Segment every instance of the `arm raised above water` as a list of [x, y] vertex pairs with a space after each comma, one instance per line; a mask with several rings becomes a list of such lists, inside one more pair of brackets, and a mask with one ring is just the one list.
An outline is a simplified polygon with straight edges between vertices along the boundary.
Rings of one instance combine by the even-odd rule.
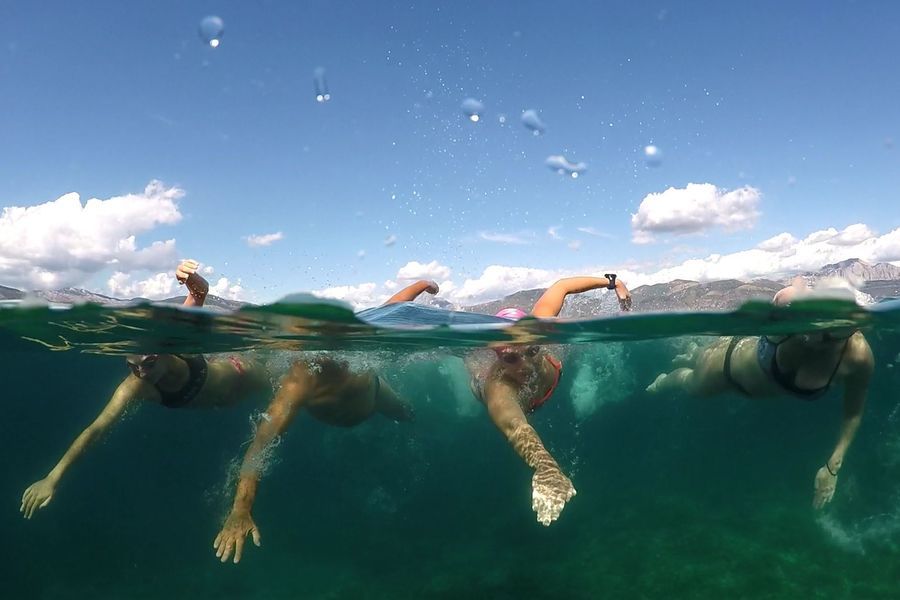
[[602, 277], [575, 277], [560, 279], [547, 289], [535, 304], [531, 314], [537, 317], [555, 317], [559, 315], [566, 297], [570, 294], [575, 294], [601, 288], [614, 289], [620, 304], [620, 308], [624, 311], [631, 311], [631, 296], [624, 283], [612, 274]]
[[188, 259], [181, 262], [176, 269], [176, 278], [180, 284], [185, 285], [189, 291], [182, 306], [188, 306], [201, 307], [204, 303], [209, 290], [209, 283], [197, 272], [201, 263], [191, 259]]
[[385, 302], [385, 305], [401, 302], [413, 301], [424, 292], [434, 295], [439, 292], [439, 285], [433, 281], [427, 280], [420, 280], [404, 288], [395, 294]]

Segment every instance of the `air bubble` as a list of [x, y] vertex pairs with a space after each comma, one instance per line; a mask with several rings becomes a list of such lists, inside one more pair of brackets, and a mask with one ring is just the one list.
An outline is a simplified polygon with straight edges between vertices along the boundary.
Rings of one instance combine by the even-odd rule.
[[540, 118], [536, 110], [530, 109], [523, 112], [521, 116], [521, 123], [536, 136], [543, 134], [546, 130], [546, 127]]
[[587, 170], [587, 164], [583, 162], [574, 163], [570, 161], [565, 157], [561, 155], [550, 155], [545, 161], [546, 166], [551, 169], [562, 175], [568, 175], [574, 179], [578, 177], [582, 173]]
[[224, 24], [221, 18], [217, 16], [206, 16], [201, 22], [199, 28], [199, 35], [204, 42], [208, 44], [213, 48], [217, 48], [220, 44], [224, 31]]
[[647, 167], [655, 168], [661, 166], [662, 162], [662, 151], [656, 146], [651, 144], [644, 147], [644, 159]]
[[322, 103], [329, 101], [331, 97], [329, 92], [324, 68], [319, 67], [314, 70], [314, 79], [315, 97], [317, 102]]
[[466, 98], [461, 105], [461, 109], [464, 115], [472, 122], [479, 122], [484, 111], [484, 105], [479, 101], [473, 98]]

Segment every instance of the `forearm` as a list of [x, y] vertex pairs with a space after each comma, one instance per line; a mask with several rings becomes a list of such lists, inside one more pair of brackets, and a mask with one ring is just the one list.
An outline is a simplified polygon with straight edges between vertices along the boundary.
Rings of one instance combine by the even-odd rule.
[[203, 307], [204, 303], [209, 290], [209, 284], [204, 278], [195, 273], [186, 278], [185, 285], [188, 292], [183, 305], [186, 306]]
[[559, 466], [544, 446], [537, 433], [525, 419], [515, 419], [507, 429], [506, 435], [509, 442], [518, 455], [524, 460], [526, 464], [534, 470], [548, 468], [559, 469]]
[[265, 470], [271, 455], [270, 451], [276, 442], [277, 437], [284, 431], [290, 419], [288, 415], [284, 414], [279, 411], [274, 416], [270, 415], [260, 421], [253, 439], [246, 452], [240, 468], [239, 477], [232, 510], [236, 512], [243, 510], [249, 512], [255, 499], [260, 479]]
[[546, 290], [535, 304], [531, 314], [537, 317], [554, 317], [558, 316], [568, 295], [580, 293], [596, 289], [609, 287], [611, 282], [609, 278], [588, 277], [572, 277], [559, 280]]
[[[436, 289], [434, 282], [426, 280], [421, 280], [404, 288], [395, 294], [384, 303], [387, 304], [391, 304], [401, 302], [406, 302], [415, 300], [422, 293], [431, 289]], [[431, 293], [435, 293], [433, 290]]]
[[48, 474], [46, 478], [50, 480], [55, 484], [59, 482], [71, 465], [79, 458], [98, 436], [99, 432], [94, 428], [88, 428], [81, 433], [70, 446], [62, 457], [54, 467]]
[[827, 463], [830, 471], [837, 473], [842, 466], [845, 455], [851, 444], [855, 436], [861, 421], [861, 413], [851, 415], [846, 415], [842, 421], [839, 437], [838, 441]]

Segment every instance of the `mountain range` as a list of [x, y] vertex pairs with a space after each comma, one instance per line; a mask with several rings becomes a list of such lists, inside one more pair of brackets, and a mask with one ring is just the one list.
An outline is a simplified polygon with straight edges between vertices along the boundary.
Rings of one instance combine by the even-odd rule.
[[[817, 271], [796, 274], [785, 279], [759, 279], [748, 282], [733, 279], [705, 282], [699, 282], [679, 279], [664, 283], [640, 286], [632, 289], [635, 311], [670, 311], [725, 310], [735, 308], [746, 301], [755, 298], [769, 299], [797, 275], [812, 280], [837, 277], [851, 282], [863, 292], [878, 300], [888, 297], [900, 297], [900, 268], [888, 263], [869, 264], [858, 259], [850, 259], [838, 263], [826, 265]], [[0, 300], [20, 300], [28, 295], [38, 297], [53, 303], [66, 304], [88, 302], [110, 305], [129, 304], [147, 300], [143, 298], [119, 299], [78, 288], [33, 292], [29, 294], [14, 288], [0, 286]], [[422, 296], [421, 302], [435, 307], [493, 314], [503, 307], [516, 306], [528, 310], [546, 289], [539, 288], [519, 291], [497, 300], [462, 307], [454, 305], [440, 297]], [[586, 317], [616, 311], [617, 304], [612, 294], [585, 294], [568, 298], [561, 316], [572, 318]], [[206, 306], [231, 311], [247, 304], [211, 295], [207, 297]], [[162, 303], [181, 304], [186, 296], [166, 298]]]

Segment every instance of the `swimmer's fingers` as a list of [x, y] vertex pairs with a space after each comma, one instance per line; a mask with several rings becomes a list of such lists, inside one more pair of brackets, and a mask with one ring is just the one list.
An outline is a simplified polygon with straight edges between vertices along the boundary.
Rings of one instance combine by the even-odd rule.
[[37, 510], [37, 509], [46, 507], [52, 499], [53, 495], [52, 491], [49, 492], [37, 487], [36, 483], [27, 489], [23, 496], [22, 504], [20, 507], [20, 512], [23, 512], [26, 519], [30, 519]]
[[235, 541], [234, 564], [238, 564], [241, 558], [244, 544], [245, 542], [245, 536], [239, 536]]
[[258, 529], [254, 526], [251, 532], [254, 543], [257, 547], [261, 547], [261, 536]]
[[223, 539], [217, 552], [217, 557], [221, 559], [219, 560], [223, 563], [227, 562], [231, 555], [235, 544], [234, 536], [228, 535]]
[[180, 263], [176, 269], [176, 279], [182, 284], [186, 282], [189, 277], [199, 269], [199, 264], [197, 261], [190, 259], [186, 259]]

